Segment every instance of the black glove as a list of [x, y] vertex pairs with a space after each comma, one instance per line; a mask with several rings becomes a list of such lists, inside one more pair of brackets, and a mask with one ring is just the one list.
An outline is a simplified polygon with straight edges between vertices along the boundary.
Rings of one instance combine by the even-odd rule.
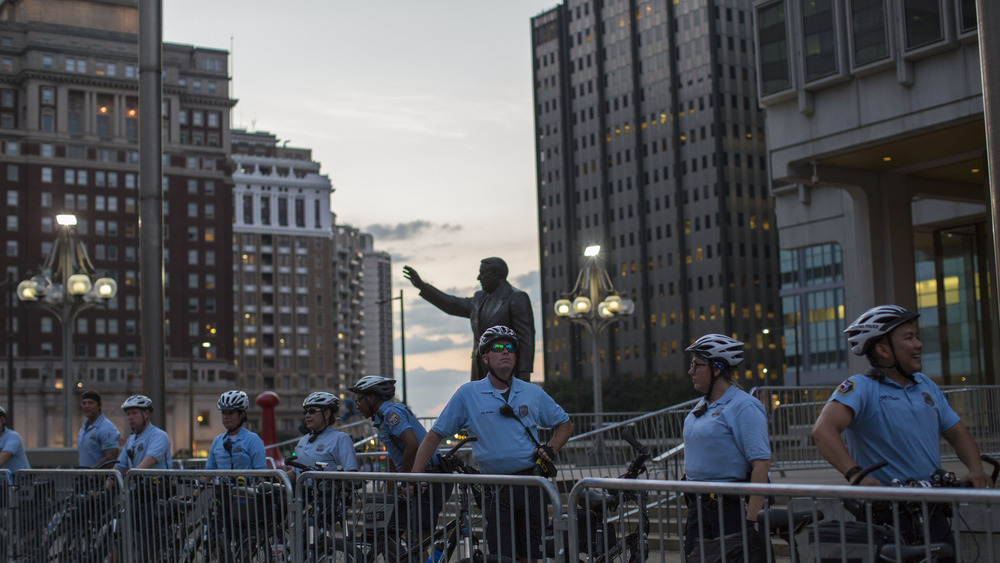
[[760, 522], [747, 520], [746, 522], [747, 534], [747, 544], [749, 550], [747, 560], [752, 563], [766, 563], [767, 559], [766, 554], [766, 538]]

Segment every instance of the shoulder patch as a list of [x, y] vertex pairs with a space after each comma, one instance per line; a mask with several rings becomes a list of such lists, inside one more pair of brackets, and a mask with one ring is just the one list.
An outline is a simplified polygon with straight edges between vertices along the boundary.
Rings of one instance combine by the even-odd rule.
[[933, 407], [935, 406], [935, 403], [931, 395], [927, 392], [921, 392], [924, 401], [928, 406]]
[[387, 421], [390, 426], [394, 426], [399, 423], [400, 419], [399, 415], [396, 413], [392, 413], [387, 419]]
[[836, 390], [836, 392], [842, 395], [846, 395], [850, 393], [854, 390], [854, 382], [849, 379], [841, 383]]

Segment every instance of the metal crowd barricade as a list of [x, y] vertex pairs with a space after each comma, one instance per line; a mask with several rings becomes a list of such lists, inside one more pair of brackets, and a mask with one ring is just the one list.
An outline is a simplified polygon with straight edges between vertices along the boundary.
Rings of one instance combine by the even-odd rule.
[[9, 495], [5, 517], [7, 561], [76, 561], [112, 558], [121, 551], [121, 538], [117, 531], [117, 524], [121, 514], [122, 479], [115, 470], [21, 470], [14, 476], [13, 487], [8, 489]]
[[567, 491], [577, 479], [589, 477], [617, 477], [625, 470], [636, 454], [629, 444], [620, 437], [620, 430], [627, 426], [637, 439], [652, 450], [655, 456], [647, 478], [680, 478], [683, 473], [681, 456], [670, 456], [667, 452], [676, 451], [683, 443], [683, 421], [698, 399], [688, 401], [657, 411], [621, 421], [603, 424], [599, 429], [580, 433], [574, 427], [574, 435], [560, 451], [557, 462], [559, 469], [558, 481], [568, 484]]
[[[829, 467], [811, 440], [812, 427], [836, 386], [814, 387], [764, 387], [753, 388], [750, 393], [763, 402], [768, 415], [768, 429], [772, 451], [771, 470], [818, 468]], [[1000, 419], [994, 415], [1000, 407], [1000, 386], [942, 386], [941, 389], [954, 409], [984, 452], [1000, 452]], [[941, 455], [943, 460], [956, 460], [957, 456], [947, 442], [941, 441]]]
[[[765, 560], [790, 561], [935, 561], [945, 559], [959, 562], [1000, 561], [1000, 489], [826, 486], [613, 479], [583, 479], [574, 486], [566, 503], [568, 561], [593, 560], [603, 555], [605, 560], [665, 561], [749, 561], [747, 554], [756, 544]], [[747, 528], [742, 510], [749, 495], [764, 495], [768, 509], [759, 521], [762, 541], [754, 543], [755, 533]], [[734, 502], [739, 518], [732, 524], [725, 524], [717, 506]], [[590, 510], [578, 509], [590, 497]], [[690, 528], [690, 537], [685, 545], [685, 528]]]
[[[545, 532], [550, 512], [561, 515], [562, 506], [559, 495], [553, 483], [540, 477], [454, 474], [369, 473], [316, 471], [301, 473], [296, 482], [295, 495], [304, 505], [294, 513], [295, 545], [294, 560], [377, 561], [425, 561], [433, 552], [435, 561], [480, 560], [484, 552], [516, 560], [519, 552], [550, 561], [565, 561], [562, 534], [546, 537]], [[520, 519], [530, 519], [530, 524], [518, 525]], [[435, 517], [435, 505], [440, 506], [440, 514]]]
[[11, 476], [9, 471], [5, 469], [0, 469], [0, 558], [7, 562], [11, 557], [9, 552], [12, 523], [13, 522], [9, 505], [12, 488]]
[[205, 470], [131, 470], [125, 476], [123, 535], [124, 560], [142, 562], [155, 560], [174, 561], [267, 561], [284, 560], [291, 549], [289, 534], [291, 507], [293, 503], [291, 486], [285, 473], [278, 470], [209, 471]]

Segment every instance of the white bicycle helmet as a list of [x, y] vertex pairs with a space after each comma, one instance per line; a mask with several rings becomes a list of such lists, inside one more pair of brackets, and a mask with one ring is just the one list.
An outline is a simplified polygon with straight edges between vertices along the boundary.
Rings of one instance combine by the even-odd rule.
[[486, 330], [480, 338], [479, 347], [479, 355], [481, 356], [487, 352], [488, 347], [498, 340], [509, 340], [514, 346], [516, 352], [519, 346], [519, 344], [516, 333], [511, 329], [502, 325], [497, 325]]
[[735, 367], [743, 361], [743, 351], [744, 343], [733, 338], [719, 334], [707, 334], [698, 339], [684, 350], [710, 361], [723, 363], [725, 365], [717, 367]]
[[353, 385], [347, 388], [347, 390], [359, 395], [374, 394], [381, 398], [392, 398], [395, 394], [395, 380], [377, 375], [368, 375], [360, 379]]
[[6, 417], [6, 411], [4, 407], [2, 406], [0, 406], [0, 416]]
[[848, 336], [848, 341], [854, 354], [861, 356], [866, 355], [878, 340], [890, 333], [893, 329], [904, 323], [913, 322], [919, 317], [919, 313], [915, 313], [895, 305], [882, 305], [871, 308], [860, 316], [844, 331]]
[[231, 390], [223, 393], [218, 400], [218, 410], [246, 411], [250, 404], [248, 396], [246, 393], [240, 390]]
[[336, 409], [339, 405], [340, 399], [333, 394], [326, 392], [318, 391], [309, 394], [304, 400], [302, 404], [303, 408], [311, 406], [318, 406]]
[[151, 411], [153, 410], [153, 404], [150, 398], [143, 395], [132, 395], [123, 402], [121, 406], [121, 411], [126, 411], [127, 409], [136, 408], [145, 409]]

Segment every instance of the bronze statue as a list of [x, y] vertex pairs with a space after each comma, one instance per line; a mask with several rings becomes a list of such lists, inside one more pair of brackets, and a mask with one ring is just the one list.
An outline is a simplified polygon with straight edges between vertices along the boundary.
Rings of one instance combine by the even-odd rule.
[[487, 370], [477, 352], [479, 339], [483, 332], [492, 326], [504, 325], [513, 329], [517, 335], [519, 348], [518, 363], [515, 373], [518, 378], [527, 381], [533, 368], [535, 335], [533, 313], [528, 295], [523, 291], [516, 289], [507, 282], [508, 268], [505, 262], [499, 258], [493, 257], [482, 260], [478, 280], [483, 288], [470, 298], [462, 298], [446, 294], [422, 280], [416, 270], [409, 266], [404, 266], [404, 275], [420, 292], [420, 296], [447, 314], [470, 319], [473, 335], [471, 380], [479, 380], [486, 376]]

